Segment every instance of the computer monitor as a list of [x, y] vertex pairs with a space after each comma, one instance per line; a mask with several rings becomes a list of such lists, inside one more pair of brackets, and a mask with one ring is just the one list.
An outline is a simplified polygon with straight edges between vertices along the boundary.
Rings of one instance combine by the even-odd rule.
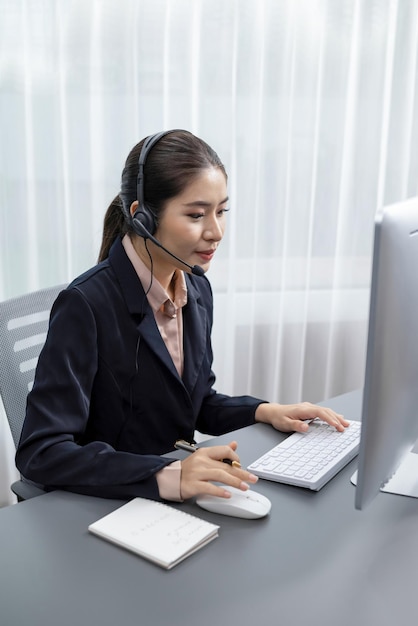
[[418, 197], [385, 207], [376, 214], [374, 242], [366, 365], [362, 412], [362, 422], [355, 501], [355, 508], [362, 509], [373, 499], [380, 490], [418, 497], [418, 455], [412, 451], [418, 438]]

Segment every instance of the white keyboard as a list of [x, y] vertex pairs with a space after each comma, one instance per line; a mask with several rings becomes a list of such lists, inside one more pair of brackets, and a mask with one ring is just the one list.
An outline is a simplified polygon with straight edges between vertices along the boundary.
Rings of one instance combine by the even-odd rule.
[[359, 449], [361, 422], [351, 421], [349, 426], [342, 432], [337, 431], [333, 427], [318, 419], [316, 419], [310, 423], [309, 430], [305, 433], [294, 433], [249, 465], [247, 469], [261, 478], [316, 490], [320, 489], [340, 470], [357, 455]]

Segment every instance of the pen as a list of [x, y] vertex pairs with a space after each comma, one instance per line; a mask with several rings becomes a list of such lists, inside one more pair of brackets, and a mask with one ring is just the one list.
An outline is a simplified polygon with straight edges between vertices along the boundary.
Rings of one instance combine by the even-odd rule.
[[[192, 444], [184, 440], [177, 440], [175, 443], [175, 448], [179, 450], [183, 450], [192, 453], [199, 449], [196, 444]], [[228, 459], [222, 459], [222, 463], [223, 462], [235, 468], [241, 468], [241, 464], [237, 461]]]

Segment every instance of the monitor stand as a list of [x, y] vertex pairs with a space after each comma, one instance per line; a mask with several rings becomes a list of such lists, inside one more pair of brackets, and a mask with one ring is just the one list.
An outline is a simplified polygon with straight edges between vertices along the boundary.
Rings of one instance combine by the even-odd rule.
[[[396, 472], [380, 490], [384, 492], [418, 498], [418, 453], [414, 452], [408, 452], [405, 456]], [[351, 478], [351, 482], [355, 485], [357, 484], [357, 470]]]

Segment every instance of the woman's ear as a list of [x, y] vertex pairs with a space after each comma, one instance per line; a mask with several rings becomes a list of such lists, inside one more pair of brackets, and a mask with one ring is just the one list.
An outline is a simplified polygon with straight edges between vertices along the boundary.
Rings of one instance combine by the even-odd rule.
[[136, 200], [131, 204], [130, 209], [130, 213], [132, 217], [135, 213], [138, 207], [138, 200]]

